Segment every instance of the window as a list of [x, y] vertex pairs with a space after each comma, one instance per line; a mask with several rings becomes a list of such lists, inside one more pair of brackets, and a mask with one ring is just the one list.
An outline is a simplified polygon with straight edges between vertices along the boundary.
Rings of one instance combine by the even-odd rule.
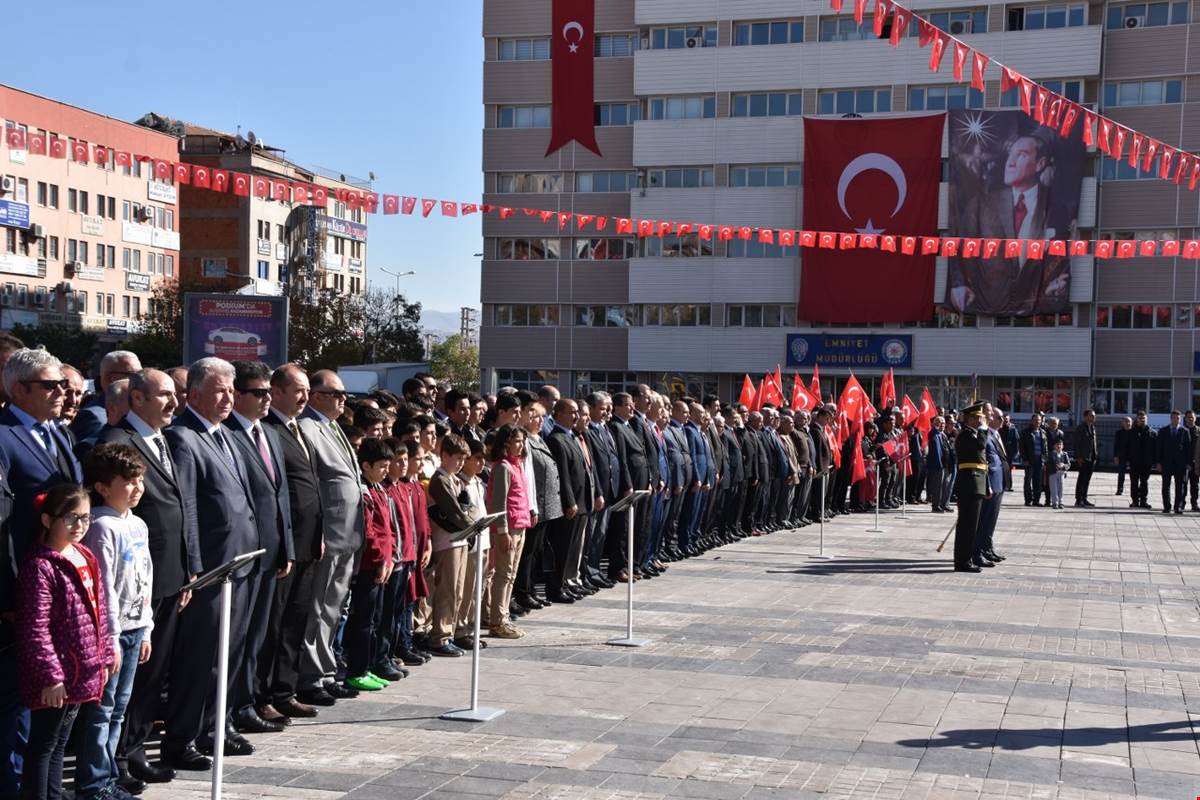
[[49, 258], [56, 261], [59, 257], [59, 237], [55, 236], [50, 236], [48, 239], [48, 246]]
[[505, 61], [518, 60], [548, 60], [550, 56], [550, 40], [547, 36], [538, 38], [504, 39], [499, 40], [498, 54], [499, 60]]
[[689, 327], [710, 325], [711, 306], [705, 304], [701, 305], [689, 304], [666, 304], [662, 305], [643, 305], [643, 324], [647, 326]]
[[852, 89], [850, 90], [824, 91], [818, 93], [818, 114], [824, 114], [891, 112], [891, 89]]
[[576, 173], [575, 180], [575, 192], [626, 192], [637, 188], [636, 172], [592, 172], [590, 173]]
[[48, 195], [48, 185], [46, 182], [38, 181], [36, 187], [36, 202], [38, 206], [44, 207], [47, 205]]
[[649, 33], [650, 49], [678, 49], [702, 47], [715, 47], [717, 43], [717, 29], [715, 25], [701, 25], [695, 26], [660, 28], [652, 28]]
[[1150, 170], [1142, 169], [1140, 162], [1138, 167], [1129, 165], [1123, 157], [1119, 162], [1110, 158], [1101, 159], [1101, 180], [1123, 181], [1128, 180], [1142, 180], [1157, 179], [1158, 175], [1156, 166]]
[[270, 273], [270, 262], [263, 260], [257, 260], [257, 268], [258, 278], [264, 280], [268, 280]]
[[525, 370], [497, 369], [496, 374], [498, 387], [511, 387], [519, 390], [523, 389], [535, 392], [544, 385], [557, 385], [559, 375], [558, 371], [544, 370]]
[[685, 188], [712, 187], [714, 183], [713, 169], [709, 167], [684, 167], [680, 168], [656, 168], [647, 170], [647, 186], [653, 188]]
[[560, 258], [560, 239], [523, 239], [498, 239], [497, 252], [497, 259], [502, 260], [551, 260]]
[[99, 291], [96, 296], [96, 300], [95, 313], [99, 315], [104, 314], [105, 304], [105, 294]]
[[[987, 12], [983, 9], [966, 10], [930, 13], [925, 16], [934, 26], [953, 35], [958, 35], [972, 33], [983, 33], [987, 31]], [[918, 37], [919, 26], [914, 22], [909, 25], [908, 36]]]
[[796, 21], [779, 21], [744, 23], [736, 23], [733, 27], [733, 42], [734, 46], [802, 43], [804, 39], [804, 24], [802, 20]]
[[105, 297], [105, 313], [109, 316], [113, 316], [115, 307], [115, 294], [107, 294]]
[[128, 295], [122, 295], [122, 316], [125, 318], [129, 318], [132, 310], [131, 303], [131, 297]]
[[[1054, 28], [1077, 27], [1086, 25], [1087, 4], [1083, 3], [1036, 5], [1008, 8], [1007, 30], [1012, 31], [1050, 29]], [[975, 30], [984, 31], [984, 26]]]
[[588, 306], [578, 305], [573, 307], [573, 324], [578, 327], [635, 327], [641, 324], [642, 307], [638, 305], [592, 305]]
[[67, 210], [72, 213], [78, 213], [78, 194], [77, 190], [69, 188], [68, 191], [67, 206]]
[[627, 391], [629, 387], [638, 384], [636, 372], [604, 371], [577, 371], [575, 375], [576, 383], [575, 397], [585, 397], [592, 392], [601, 391], [612, 393]]
[[698, 95], [696, 96], [680, 96], [651, 98], [648, 102], [649, 116], [650, 120], [715, 118], [716, 114], [716, 95]]
[[105, 247], [102, 245], [97, 245], [96, 252], [97, 250], [97, 257], [96, 266], [101, 267], [106, 267], [107, 265], [105, 258]]
[[574, 243], [574, 258], [578, 260], [623, 260], [635, 257], [637, 253], [637, 241], [633, 239], [613, 238], [594, 238], [592, 239], [576, 239]]
[[136, 249], [132, 251], [132, 271], [137, 272], [141, 272], [141, 251]]
[[797, 187], [801, 186], [801, 168], [799, 164], [785, 165], [737, 166], [730, 168], [730, 186], [735, 187], [781, 187], [786, 186]]
[[550, 105], [539, 105], [537, 106], [499, 106], [498, 111], [498, 128], [550, 128]]
[[561, 173], [502, 173], [497, 176], [497, 191], [503, 193], [558, 193], [563, 191], [563, 177]]
[[999, 327], [1073, 327], [1075, 323], [1073, 310], [1056, 314], [1048, 314], [1020, 317], [994, 317], [994, 326]]
[[639, 36], [635, 33], [621, 33], [619, 34], [600, 34], [595, 37], [595, 55], [599, 58], [632, 56], [639, 48]]
[[1105, 82], [1103, 89], [1103, 103], [1105, 107], [1118, 106], [1155, 105], [1167, 103], [1183, 103], [1183, 79], [1167, 79], [1165, 80], [1156, 80], [1121, 82]]
[[257, 238], [261, 240], [269, 240], [271, 232], [271, 223], [264, 220], [257, 220]]
[[86, 215], [90, 213], [89, 206], [89, 196], [88, 192], [80, 190], [79, 193], [79, 213]]
[[135, 318], [139, 318], [141, 315], [141, 298], [136, 296], [132, 297], [132, 316]]
[[594, 107], [594, 122], [596, 126], [624, 126], [631, 125], [640, 118], [640, 105], [636, 102], [622, 102], [618, 103], [597, 103]]
[[26, 307], [28, 303], [29, 286], [25, 284], [20, 284], [17, 291], [17, 305], [20, 307]]
[[726, 305], [726, 326], [731, 327], [796, 327], [796, 309], [794, 304], [779, 305], [773, 304], [766, 305]]
[[732, 117], [757, 117], [799, 115], [803, 113], [803, 101], [801, 92], [789, 93], [773, 93], [733, 94], [732, 99]]
[[59, 209], [59, 187], [55, 184], [49, 184], [49, 200], [48, 204], [50, 208]]
[[37, 286], [34, 291], [33, 302], [33, 307], [45, 309], [47, 305], [47, 290], [45, 286]]
[[1137, 3], [1122, 5], [1112, 5], [1108, 7], [1106, 18], [1106, 29], [1133, 28], [1174, 24], [1186, 24], [1189, 20], [1189, 4], [1185, 1], [1175, 1], [1171, 2]]
[[1091, 388], [1090, 406], [1099, 414], [1118, 414], [1131, 415], [1142, 409], [1150, 413], [1168, 413], [1172, 410], [1171, 395], [1171, 381], [1167, 379], [1147, 379], [1131, 378], [1108, 379], [1096, 378]]
[[776, 244], [765, 244], [753, 239], [749, 240], [733, 239], [728, 242], [727, 255], [731, 257], [763, 258], [761, 257], [779, 258], [786, 257], [790, 258], [799, 256], [799, 246], [793, 246], [786, 247]]
[[912, 111], [958, 109], [981, 109], [984, 105], [984, 94], [976, 89], [964, 86], [933, 86], [929, 87], [910, 87], [908, 109]]
[[1126, 304], [1096, 305], [1095, 327], [1114, 329], [1147, 329], [1181, 327], [1176, 322], [1176, 317], [1181, 316], [1185, 319], [1190, 319], [1190, 311], [1188, 306], [1175, 307], [1170, 305]]
[[697, 257], [713, 255], [712, 240], [701, 240], [696, 232], [682, 235], [673, 234], [662, 237], [648, 237], [644, 239], [644, 255], [648, 257]]
[[836, 17], [822, 18], [820, 22], [819, 40], [823, 42], [836, 41], [864, 40], [878, 38], [874, 35], [872, 19], [865, 15], [863, 25], [857, 24], [853, 17]]
[[555, 304], [519, 305], [497, 304], [494, 309], [494, 324], [500, 326], [521, 326], [556, 327], [559, 323], [559, 306]]
[[103, 245], [98, 245], [97, 250], [106, 249], [107, 255], [106, 254], [108, 268], [115, 269], [116, 265], [116, 261], [115, 246], [111, 245], [106, 247]]
[[167, 277], [171, 277], [175, 275], [174, 266], [174, 256], [170, 255], [165, 255], [165, 274]]
[[1028, 414], [1036, 411], [1042, 414], [1067, 414], [1071, 413], [1073, 384], [1071, 379], [996, 377], [996, 407], [1007, 413]]
[[[1083, 80], [1074, 80], [1049, 79], [1039, 82], [1051, 91], [1062, 95], [1074, 102], [1082, 102], [1083, 94]], [[1004, 92], [1000, 96], [1000, 107], [1014, 108], [1018, 107], [1020, 102], [1017, 87]]]

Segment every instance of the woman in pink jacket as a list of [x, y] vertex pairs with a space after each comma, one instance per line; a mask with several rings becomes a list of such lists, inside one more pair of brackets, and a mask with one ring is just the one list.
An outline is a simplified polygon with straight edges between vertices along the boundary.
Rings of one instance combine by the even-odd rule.
[[487, 614], [490, 624], [489, 634], [495, 638], [517, 639], [525, 634], [509, 622], [509, 610], [517, 569], [524, 543], [524, 533], [531, 523], [529, 495], [530, 488], [526, 485], [523, 467], [525, 432], [515, 425], [505, 424], [496, 431], [489, 455], [493, 463], [489, 482], [488, 513], [506, 512], [506, 517], [495, 524], [491, 537], [491, 549], [494, 567]]
[[18, 654], [22, 700], [31, 710], [31, 725], [25, 757], [21, 797], [40, 800], [61, 799], [64, 752], [80, 705], [98, 700], [114, 663], [114, 653], [108, 628], [103, 583], [95, 555], [80, 543], [90, 524], [89, 494], [74, 484], [62, 484], [54, 487], [40, 499], [41, 525], [40, 537], [20, 571], [18, 602]]

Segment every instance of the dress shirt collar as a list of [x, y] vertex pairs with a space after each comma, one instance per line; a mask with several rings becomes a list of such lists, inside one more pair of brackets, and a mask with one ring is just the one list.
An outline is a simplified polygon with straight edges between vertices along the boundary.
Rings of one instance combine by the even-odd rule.
[[10, 404], [8, 407], [21, 423], [24, 428], [31, 429], [41, 424], [40, 422], [14, 404]]
[[197, 412], [197, 411], [188, 404], [187, 409], [201, 424], [208, 433], [212, 434], [218, 431], [221, 427], [220, 423], [212, 423]]
[[573, 432], [567, 429], [567, 428], [556, 421], [555, 420], [552, 429], [552, 433], [560, 430], [569, 435], [573, 433]]
[[296, 418], [287, 416], [274, 407], [272, 407], [268, 412], [286, 425], [290, 425], [296, 422]]
[[326, 416], [310, 405], [307, 407], [315, 416], [317, 422], [323, 425], [328, 424], [331, 420]]
[[1036, 182], [1031, 188], [1022, 191], [1014, 187], [1011, 189], [1014, 208], [1016, 207], [1019, 197], [1024, 196], [1027, 212], [1031, 213], [1036, 206], [1038, 198], [1039, 187]]
[[235, 410], [233, 410], [230, 415], [235, 419], [242, 429], [249, 433], [250, 433], [257, 423], [245, 417]]
[[159, 432], [154, 431], [150, 426], [133, 411], [128, 411], [125, 418], [135, 432], [145, 439], [152, 439], [158, 436]]

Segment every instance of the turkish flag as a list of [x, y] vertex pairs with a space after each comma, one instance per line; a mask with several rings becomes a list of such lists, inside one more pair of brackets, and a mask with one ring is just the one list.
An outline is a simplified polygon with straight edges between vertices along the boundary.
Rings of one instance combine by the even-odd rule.
[[357, 192], [347, 192], [345, 196], [345, 201], [348, 208], [352, 210], [359, 210], [362, 206], [362, 196]]
[[[210, 168], [206, 166], [200, 166], [198, 165], [193, 167], [192, 176], [192, 185], [202, 188], [210, 188]], [[119, 158], [120, 154], [118, 154], [118, 162]]]
[[189, 164], [181, 163], [174, 164], [174, 179], [177, 184], [191, 184], [192, 169]]
[[363, 195], [363, 210], [367, 213], [372, 214], [377, 213], [379, 201], [379, 193], [370, 192]]
[[399, 213], [399, 196], [384, 194], [383, 197], [383, 213], [386, 215], [393, 215]]
[[908, 427], [917, 422], [920, 418], [920, 413], [918, 408], [906, 394], [901, 402], [901, 409], [904, 427]]
[[272, 200], [286, 201], [290, 199], [290, 189], [287, 181], [280, 179], [272, 179], [270, 182], [270, 196]]
[[743, 383], [739, 398], [739, 403], [748, 409], [753, 407], [755, 402], [756, 392], [754, 385], [748, 374], [745, 374]]
[[816, 407], [817, 401], [803, 385], [797, 372], [793, 377], [793, 386], [791, 400], [791, 407], [793, 411], [800, 410], [808, 411]]
[[[871, 235], [889, 232], [930, 235], [936, 232], [944, 114], [920, 117], [868, 119], [805, 119], [803, 221], [805, 228], [829, 231], [853, 230]], [[803, 257], [799, 317], [811, 321], [853, 323], [926, 321], [933, 315], [934, 256], [910, 257], [868, 249], [844, 250], [816, 249]]]
[[597, 155], [601, 155], [595, 136], [594, 85], [595, 38], [594, 19], [594, 0], [552, 0], [551, 44], [552, 78], [551, 138], [546, 152], [547, 156], [574, 140]]
[[269, 197], [270, 191], [270, 182], [264, 177], [258, 176], [253, 178], [252, 184], [254, 197], [265, 198]]
[[1111, 240], [1098, 240], [1095, 244], [1094, 253], [1095, 257], [1106, 259], [1112, 257], [1115, 243]]
[[814, 363], [813, 371], [809, 386], [810, 393], [815, 399], [818, 404], [823, 403], [821, 389], [820, 385], [818, 365]]
[[328, 188], [320, 185], [314, 185], [312, 196], [312, 205], [318, 207], [324, 208], [327, 207], [328, 201]]
[[869, 402], [865, 391], [855, 376], [851, 373], [844, 385], [838, 400], [837, 406], [839, 413], [844, 413], [849, 421], [856, 423], [862, 422], [865, 409]]
[[401, 212], [407, 215], [411, 215], [415, 209], [417, 198], [413, 197], [403, 196], [401, 200]]
[[421, 199], [422, 215], [424, 217], [428, 217], [432, 210], [437, 205], [438, 201], [431, 199]]
[[78, 141], [74, 141], [71, 146], [72, 160], [84, 164], [89, 163], [89, 148], [86, 143]]
[[6, 129], [5, 136], [8, 147], [14, 150], [24, 150], [26, 146], [26, 139], [25, 132], [19, 128], [11, 127]]
[[[231, 176], [228, 171], [220, 169], [213, 169], [211, 172], [211, 190], [219, 192], [228, 192], [230, 188]], [[248, 187], [249, 185], [248, 176], [238, 173], [233, 173], [233, 187], [236, 193], [244, 196], [248, 194]]]
[[922, 446], [927, 446], [928, 442], [928, 436], [932, 428], [932, 421], [937, 415], [937, 410], [936, 405], [928, 388], [925, 387], [922, 394], [916, 426], [921, 435]]
[[859, 426], [855, 434], [855, 438], [852, 456], [851, 478], [850, 479], [851, 484], [855, 484], [866, 479], [867, 473], [863, 452], [862, 443], [864, 430], [862, 426]]
[[784, 399], [781, 388], [777, 386], [773, 375], [769, 374], [764, 377], [761, 401], [760, 405], [770, 404], [777, 409], [783, 405]]
[[37, 155], [46, 155], [47, 143], [46, 134], [42, 133], [29, 132], [27, 139], [27, 146], [29, 153]]
[[102, 166], [108, 164], [108, 150], [106, 146], [100, 145], [93, 145], [93, 159], [95, 163]]
[[880, 405], [886, 410], [890, 409], [895, 406], [897, 395], [894, 382], [894, 375], [893, 370], [889, 368], [882, 378], [880, 386]]
[[153, 172], [156, 179], [166, 182], [171, 180], [174, 175], [174, 163], [164, 160], [152, 160]]
[[49, 154], [51, 158], [65, 159], [67, 152], [67, 141], [52, 135], [49, 144]]
[[978, 51], [972, 51], [972, 61], [973, 67], [972, 71], [971, 86], [980, 91], [984, 91], [985, 85], [985, 75], [987, 67], [990, 61], [990, 57]]
[[292, 189], [294, 202], [298, 205], [307, 205], [311, 193], [310, 187], [306, 184], [295, 181], [292, 185]]

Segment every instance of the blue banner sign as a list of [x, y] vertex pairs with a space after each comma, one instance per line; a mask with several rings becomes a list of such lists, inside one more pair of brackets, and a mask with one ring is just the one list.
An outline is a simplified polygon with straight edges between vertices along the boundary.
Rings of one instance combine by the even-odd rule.
[[844, 334], [787, 334], [787, 367], [810, 367], [815, 366], [835, 368], [866, 369], [912, 368], [912, 335]]
[[27, 204], [12, 201], [0, 200], [0, 226], [16, 227], [24, 229], [29, 227], [30, 221], [30, 210]]

